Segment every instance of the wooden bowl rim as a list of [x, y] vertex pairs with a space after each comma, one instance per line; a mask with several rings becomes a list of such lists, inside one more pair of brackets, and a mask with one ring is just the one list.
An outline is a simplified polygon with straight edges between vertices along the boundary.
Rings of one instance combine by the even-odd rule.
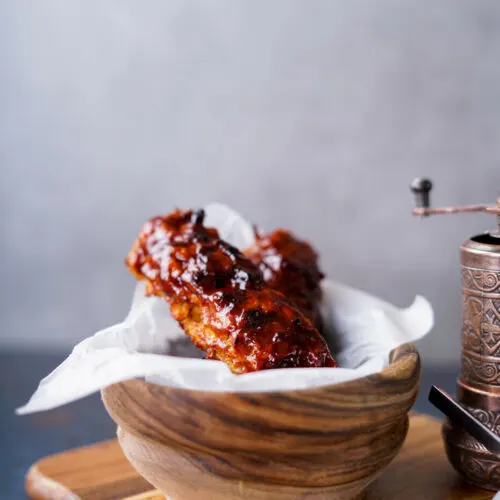
[[144, 387], [150, 386], [160, 390], [164, 389], [202, 394], [212, 394], [216, 396], [245, 394], [255, 396], [264, 395], [268, 396], [277, 395], [285, 395], [310, 393], [314, 391], [324, 392], [334, 388], [339, 392], [347, 393], [353, 390], [359, 394], [365, 385], [368, 392], [372, 384], [392, 386], [396, 383], [414, 379], [416, 386], [420, 380], [420, 355], [415, 345], [410, 342], [401, 345], [393, 349], [389, 355], [389, 364], [382, 371], [349, 381], [306, 388], [266, 391], [212, 391], [197, 389], [174, 387], [146, 381], [140, 378], [126, 380], [113, 385], [133, 385], [135, 389], [139, 390]]

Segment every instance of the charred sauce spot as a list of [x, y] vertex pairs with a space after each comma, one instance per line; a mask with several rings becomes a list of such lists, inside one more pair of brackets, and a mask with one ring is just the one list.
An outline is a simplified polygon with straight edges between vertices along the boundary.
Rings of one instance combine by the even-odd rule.
[[243, 326], [246, 328], [257, 328], [262, 325], [275, 320], [277, 316], [276, 311], [264, 311], [258, 308], [246, 310], [243, 314]]
[[205, 210], [201, 209], [192, 212], [191, 219], [191, 223], [195, 225], [202, 225], [204, 221], [205, 217]]
[[228, 278], [227, 276], [219, 275], [215, 275], [213, 279], [213, 284], [215, 289], [222, 289], [226, 288], [228, 282]]

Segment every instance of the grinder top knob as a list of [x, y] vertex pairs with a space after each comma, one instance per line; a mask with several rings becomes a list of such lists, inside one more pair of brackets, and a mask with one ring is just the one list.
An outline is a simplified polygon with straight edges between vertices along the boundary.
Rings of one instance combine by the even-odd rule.
[[421, 208], [430, 208], [430, 192], [432, 188], [432, 183], [430, 179], [424, 178], [417, 178], [411, 183], [410, 188], [415, 196], [415, 201], [416, 207]]

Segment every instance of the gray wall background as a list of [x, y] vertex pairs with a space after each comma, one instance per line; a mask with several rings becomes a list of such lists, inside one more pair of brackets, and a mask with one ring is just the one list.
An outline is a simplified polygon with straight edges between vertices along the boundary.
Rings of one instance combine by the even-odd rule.
[[404, 306], [419, 292], [431, 300], [436, 310], [436, 330], [420, 345], [425, 361], [458, 362], [460, 317], [458, 244], [467, 237], [494, 224], [483, 215], [416, 220], [409, 215], [413, 203], [407, 186], [414, 176], [426, 174], [435, 180], [435, 204], [495, 201], [500, 189], [500, 3], [495, 0], [390, 1], [203, 0], [70, 2], [64, 1], [29, 2], [12, 0], [0, 4], [0, 52], [1, 318], [0, 345], [65, 350], [97, 329], [120, 320], [127, 311], [134, 283], [122, 262], [144, 219], [176, 207], [194, 207], [215, 200], [230, 204], [265, 227], [287, 226], [316, 244], [328, 275]]

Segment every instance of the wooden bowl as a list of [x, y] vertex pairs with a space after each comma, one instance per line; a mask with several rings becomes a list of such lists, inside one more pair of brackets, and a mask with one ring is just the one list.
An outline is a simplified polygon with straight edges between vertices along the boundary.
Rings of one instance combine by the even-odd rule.
[[222, 393], [170, 388], [135, 379], [110, 386], [102, 391], [103, 401], [109, 413], [118, 426], [118, 437], [124, 453], [140, 474], [172, 500], [299, 499], [350, 499], [360, 497], [365, 489], [394, 457], [403, 443], [408, 429], [408, 413], [418, 393], [420, 376], [420, 359], [414, 344], [406, 344], [391, 352], [390, 365], [380, 373], [345, 383], [304, 390], [249, 393]]

